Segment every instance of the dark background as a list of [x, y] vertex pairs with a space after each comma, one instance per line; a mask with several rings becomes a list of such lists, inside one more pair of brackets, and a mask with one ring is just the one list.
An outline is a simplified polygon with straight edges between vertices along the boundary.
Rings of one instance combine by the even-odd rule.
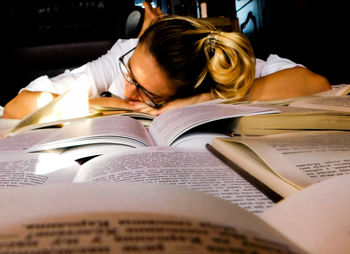
[[[13, 0], [6, 2], [2, 2], [0, 10], [0, 27], [1, 31], [0, 44], [0, 64], [1, 88], [0, 105], [3, 106], [18, 93], [19, 89], [27, 85], [30, 81], [43, 74], [54, 76], [68, 68], [74, 68], [94, 59], [107, 51], [118, 38], [125, 38], [125, 24], [127, 16], [134, 8], [134, 0], [30, 0]], [[277, 54], [304, 65], [313, 71], [322, 74], [333, 84], [350, 83], [349, 68], [348, 60], [350, 56], [348, 33], [350, 24], [346, 1], [292, 0], [206, 0], [208, 8], [208, 16], [227, 16], [233, 19], [237, 16], [241, 27], [241, 32], [247, 35], [251, 40], [257, 57], [265, 60], [269, 54]], [[154, 0], [155, 3], [162, 4], [163, 11], [181, 15], [198, 15], [198, 5], [202, 0]]]
[[348, 10], [345, 5], [344, 1], [297, 0], [296, 0], [263, 0], [257, 1], [260, 12], [258, 18], [261, 22], [259, 31], [252, 36], [257, 56], [265, 56], [270, 53], [275, 53], [303, 64], [310, 69], [327, 77], [332, 84], [346, 83], [350, 83], [349, 68], [348, 60], [350, 56], [350, 52], [348, 34], [350, 22]]
[[[249, 36], [253, 45], [257, 57], [264, 59], [270, 54], [276, 54], [302, 64], [313, 71], [321, 74], [328, 78], [331, 84], [350, 83], [349, 66], [348, 62], [350, 55], [350, 46], [348, 36], [350, 28], [350, 19], [349, 10], [346, 5], [346, 1], [299, 0], [235, 0], [236, 15], [239, 19], [240, 25], [248, 21], [242, 32]], [[230, 0], [207, 0], [209, 9], [213, 6], [217, 10], [216, 14], [220, 13], [219, 9], [225, 5], [229, 8], [232, 3]]]

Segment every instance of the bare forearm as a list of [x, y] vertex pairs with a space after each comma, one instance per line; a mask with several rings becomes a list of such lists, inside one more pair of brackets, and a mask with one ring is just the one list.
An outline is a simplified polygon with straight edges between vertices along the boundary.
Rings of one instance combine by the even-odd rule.
[[128, 101], [126, 100], [114, 97], [98, 97], [94, 98], [90, 98], [89, 100], [89, 104], [91, 105], [95, 105], [107, 107], [116, 107], [125, 108], [129, 108], [131, 107]]
[[288, 98], [311, 95], [317, 93], [330, 89], [330, 85], [327, 79], [322, 76], [312, 72], [305, 68], [301, 67], [292, 68], [280, 71], [255, 80], [251, 89], [248, 95], [247, 100], [272, 100]]
[[51, 101], [51, 100], [57, 96], [53, 94], [45, 92], [32, 92], [24, 90], [9, 102], [5, 105], [3, 117], [6, 118], [21, 119], [35, 110]]
[[[32, 92], [24, 90], [9, 102], [5, 105], [3, 117], [6, 118], [20, 119], [24, 117], [40, 107], [45, 105], [58, 95], [45, 92]], [[99, 97], [97, 98], [93, 98], [89, 99], [89, 103], [102, 106], [130, 108], [128, 101], [117, 98], [113, 98]]]

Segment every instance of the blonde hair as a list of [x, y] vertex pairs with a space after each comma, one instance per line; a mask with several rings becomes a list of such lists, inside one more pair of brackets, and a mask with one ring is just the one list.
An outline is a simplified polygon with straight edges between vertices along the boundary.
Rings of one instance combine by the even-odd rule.
[[[147, 45], [151, 53], [155, 58], [159, 65], [172, 81], [174, 85], [181, 91], [189, 92], [189, 86], [192, 91], [202, 91], [203, 86], [210, 90], [215, 97], [222, 98], [235, 98], [238, 100], [244, 97], [247, 93], [252, 85], [255, 75], [255, 58], [253, 50], [247, 37], [241, 33], [235, 32], [225, 32], [219, 31], [211, 24], [202, 20], [187, 17], [166, 15], [150, 26], [140, 38], [140, 43]], [[208, 72], [213, 82], [204, 82], [208, 77]]]

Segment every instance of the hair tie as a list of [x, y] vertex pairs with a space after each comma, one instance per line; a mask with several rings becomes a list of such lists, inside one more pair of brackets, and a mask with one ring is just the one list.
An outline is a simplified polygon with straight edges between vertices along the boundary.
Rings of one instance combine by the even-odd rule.
[[210, 49], [212, 53], [214, 53], [217, 46], [217, 38], [220, 32], [219, 31], [211, 30], [206, 39], [206, 45], [208, 49]]

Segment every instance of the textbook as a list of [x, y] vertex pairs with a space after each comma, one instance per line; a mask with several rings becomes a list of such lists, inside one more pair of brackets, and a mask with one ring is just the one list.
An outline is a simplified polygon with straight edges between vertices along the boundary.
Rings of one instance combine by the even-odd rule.
[[16, 119], [5, 119], [0, 117], [0, 138], [2, 138], [6, 137], [11, 130], [12, 129], [13, 129], [15, 125], [17, 125], [20, 120]]
[[97, 117], [109, 115], [117, 115], [126, 116], [134, 118], [138, 120], [146, 126], [149, 126], [151, 122], [155, 116], [153, 115], [137, 111], [129, 110], [122, 108], [115, 108], [111, 109], [108, 107], [104, 107], [104, 109], [92, 107], [94, 108], [86, 115], [73, 117], [74, 118], [51, 117], [45, 120], [45, 118], [41, 118], [38, 114], [42, 111], [50, 115], [47, 107], [39, 109], [41, 110], [36, 111], [24, 118], [19, 120], [17, 119], [2, 119], [4, 123], [0, 123], [0, 124], [5, 126], [8, 122], [9, 128], [1, 130], [0, 134], [4, 137], [16, 135], [27, 132], [33, 130], [45, 128], [60, 128], [73, 122], [77, 122], [84, 119]]
[[280, 110], [281, 113], [244, 116], [235, 120], [235, 134], [246, 135], [267, 135], [281, 133], [309, 130], [350, 130], [350, 112], [317, 109], [286, 106], [270, 105], [270, 106]]
[[289, 196], [308, 186], [334, 176], [342, 175], [350, 173], [350, 162], [349, 158], [350, 150], [350, 132], [336, 131], [307, 131], [254, 137], [213, 138], [210, 147], [215, 154], [221, 158], [237, 172], [243, 172], [249, 176], [254, 180], [262, 183], [283, 197]]
[[36, 185], [47, 185], [59, 183], [105, 182], [112, 182], [116, 184], [125, 182], [156, 183], [181, 187], [200, 191], [211, 194], [231, 202], [255, 214], [260, 213], [272, 206], [275, 201], [248, 182], [220, 160], [205, 149], [154, 146], [120, 151], [114, 148], [114, 152], [104, 154], [85, 161], [81, 160], [74, 161], [54, 153], [27, 153], [23, 150], [0, 150], [0, 164], [2, 169], [0, 173], [0, 188], [11, 186]]
[[350, 96], [344, 95], [346, 96], [311, 96], [303, 98], [296, 100], [289, 104], [289, 106], [308, 108], [317, 109], [333, 110], [338, 111], [350, 112]]
[[108, 115], [117, 114], [129, 116], [136, 118], [140, 118], [145, 119], [152, 120], [156, 117], [155, 116], [151, 114], [125, 108], [121, 107], [102, 106], [98, 105], [92, 105], [89, 107], [95, 111], [102, 113], [104, 115]]
[[336, 177], [314, 185], [282, 201], [258, 216], [248, 212], [233, 204], [205, 193], [178, 187], [158, 184], [124, 183], [117, 184], [111, 183], [53, 184], [55, 185], [25, 187], [0, 190], [0, 204], [6, 204], [0, 211], [0, 253], [144, 253], [166, 253], [170, 254], [207, 253], [313, 253], [325, 254], [332, 253], [342, 254], [349, 253], [350, 247], [349, 235], [350, 191], [350, 175]]
[[[68, 158], [64, 158], [58, 154], [48, 153], [28, 153], [23, 150], [5, 150], [2, 146], [0, 149], [0, 164], [1, 168], [0, 173], [0, 189], [7, 187], [12, 187], [37, 185], [41, 185], [55, 183], [63, 183], [72, 182], [80, 167], [79, 163]], [[11, 147], [7, 148], [11, 149]]]
[[330, 90], [325, 91], [317, 94], [315, 95], [322, 96], [339, 96], [350, 95], [350, 84], [339, 84], [335, 85], [332, 85]]
[[[29, 130], [33, 128], [38, 128], [50, 125], [58, 125], [63, 123], [68, 120], [72, 120], [78, 118], [83, 118], [97, 115], [96, 112], [89, 111], [88, 98], [88, 92], [84, 90], [75, 89], [71, 89], [60, 95], [55, 98], [51, 98], [53, 97], [47, 93], [43, 93], [41, 97], [37, 99], [39, 104], [46, 104], [44, 106], [40, 107], [22, 119], [11, 129], [9, 133], [15, 133], [21, 131]], [[52, 100], [50, 102], [46, 103], [44, 102], [48, 100]]]
[[196, 130], [196, 133], [204, 133], [210, 131], [217, 133], [233, 132], [230, 123], [236, 118], [245, 115], [279, 112], [271, 108], [240, 105], [208, 104], [198, 104], [180, 108], [166, 112], [156, 117], [148, 128], [138, 121], [129, 117], [114, 115], [85, 119], [81, 121], [72, 123], [57, 130], [51, 135], [37, 144], [28, 149], [29, 152], [34, 152], [53, 149], [72, 147], [95, 144], [114, 144], [122, 146], [127, 146], [136, 148], [150, 146], [170, 146], [182, 136]]
[[103, 115], [103, 116], [112, 115], [121, 115], [131, 117], [136, 119], [146, 126], [150, 125], [152, 121], [156, 116], [151, 114], [139, 111], [121, 107], [104, 106], [96, 105], [90, 105], [90, 108], [97, 113]]
[[77, 89], [71, 89], [53, 99], [50, 102], [34, 111], [22, 119], [18, 120], [7, 132], [5, 136], [21, 133], [35, 129], [53, 127], [59, 128], [71, 122], [78, 121], [82, 119], [114, 114], [122, 115], [132, 117], [138, 119], [148, 125], [154, 117], [153, 115], [120, 107], [104, 107], [96, 105], [89, 105], [88, 93]]

